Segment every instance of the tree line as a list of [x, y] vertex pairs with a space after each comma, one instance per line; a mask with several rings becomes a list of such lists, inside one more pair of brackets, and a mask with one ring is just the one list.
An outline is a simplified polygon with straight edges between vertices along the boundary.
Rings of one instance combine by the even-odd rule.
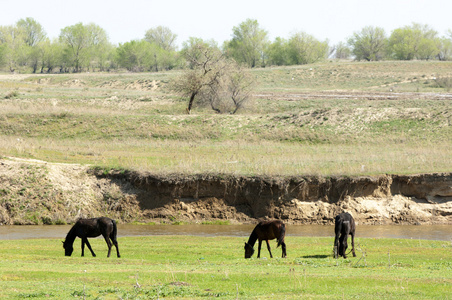
[[188, 52], [196, 43], [203, 42], [219, 50], [225, 57], [233, 59], [238, 63], [251, 68], [256, 67], [309, 64], [329, 58], [350, 59], [373, 61], [389, 59], [394, 60], [411, 60], [415, 59], [426, 60], [452, 60], [452, 33], [450, 29], [446, 36], [440, 37], [438, 32], [427, 25], [414, 24], [393, 30], [389, 35], [380, 27], [368, 26], [352, 34], [348, 40], [331, 46], [327, 40], [321, 41], [306, 32], [300, 31], [291, 34], [288, 39], [279, 37], [270, 42], [268, 32], [261, 28], [257, 20], [249, 19], [232, 28], [232, 39], [224, 42], [221, 46], [214, 41], [203, 41], [197, 38], [192, 38], [182, 43], [182, 49], [178, 50], [175, 43], [177, 35], [168, 28], [160, 26], [147, 30], [144, 38], [114, 45], [110, 42], [106, 31], [94, 23], [86, 24], [79, 23], [63, 28], [57, 38], [50, 39], [40, 24], [32, 18], [20, 19], [15, 25], [0, 26], [0, 68], [13, 72], [54, 73], [93, 71], [106, 71], [124, 69], [135, 72], [168, 70], [176, 68], [186, 68], [190, 63], [183, 54]]

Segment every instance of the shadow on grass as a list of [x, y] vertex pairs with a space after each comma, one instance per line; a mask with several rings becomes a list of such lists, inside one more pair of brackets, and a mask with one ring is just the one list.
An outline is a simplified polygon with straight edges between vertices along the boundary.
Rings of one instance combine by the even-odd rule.
[[326, 255], [306, 255], [308, 256], [303, 256], [303, 258], [313, 258], [320, 259], [324, 259], [330, 256]]

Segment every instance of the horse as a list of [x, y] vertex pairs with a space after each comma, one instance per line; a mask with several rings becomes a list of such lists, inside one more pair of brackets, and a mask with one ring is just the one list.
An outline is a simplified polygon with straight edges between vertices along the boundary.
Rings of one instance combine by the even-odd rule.
[[253, 247], [257, 240], [259, 240], [258, 251], [257, 258], [260, 258], [261, 245], [263, 240], [266, 240], [268, 250], [271, 258], [273, 257], [270, 249], [269, 240], [276, 239], [278, 242], [277, 247], [282, 246], [282, 258], [286, 258], [286, 245], [284, 241], [285, 235], [285, 225], [282, 221], [278, 220], [274, 220], [272, 221], [262, 221], [258, 223], [252, 232], [249, 238], [248, 242], [245, 243], [245, 258], [250, 258], [254, 253], [254, 249]]
[[84, 248], [86, 243], [93, 257], [97, 257], [93, 251], [89, 242], [88, 243], [88, 238], [95, 237], [102, 235], [107, 243], [108, 249], [108, 253], [107, 257], [110, 257], [111, 252], [112, 244], [116, 247], [117, 255], [118, 259], [120, 255], [118, 247], [117, 236], [117, 226], [115, 220], [105, 217], [98, 218], [84, 219], [79, 219], [73, 226], [68, 233], [63, 243], [63, 247], [65, 250], [65, 256], [71, 256], [73, 250], [73, 246], [74, 240], [78, 237], [82, 239], [81, 246], [81, 256], [84, 257]]
[[348, 246], [347, 243], [348, 235], [351, 235], [352, 248], [351, 253], [352, 251], [354, 257], [356, 257], [354, 246], [354, 239], [356, 226], [353, 217], [348, 213], [345, 212], [340, 214], [335, 217], [335, 230], [334, 253], [334, 257], [338, 259], [338, 255], [341, 256], [345, 259], [346, 257], [346, 250]]

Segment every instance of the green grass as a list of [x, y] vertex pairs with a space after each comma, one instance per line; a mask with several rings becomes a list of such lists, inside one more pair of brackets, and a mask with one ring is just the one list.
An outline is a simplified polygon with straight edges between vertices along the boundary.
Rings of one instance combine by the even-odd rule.
[[440, 241], [357, 238], [357, 257], [337, 260], [332, 257], [332, 238], [287, 237], [288, 258], [280, 259], [281, 249], [272, 241], [273, 253], [276, 258], [270, 259], [264, 246], [261, 259], [243, 259], [243, 245], [245, 238], [229, 237], [154, 236], [120, 238], [119, 242], [122, 258], [106, 258], [106, 245], [102, 239], [92, 239], [91, 243], [97, 255], [80, 257], [80, 239], [76, 240], [73, 257], [65, 257], [60, 240], [0, 240], [0, 297], [10, 299], [36, 298], [67, 299], [75, 297], [90, 299], [200, 299], [297, 299], [301, 298], [336, 299], [364, 298], [369, 299], [447, 299], [452, 293], [452, 247], [450, 242]]

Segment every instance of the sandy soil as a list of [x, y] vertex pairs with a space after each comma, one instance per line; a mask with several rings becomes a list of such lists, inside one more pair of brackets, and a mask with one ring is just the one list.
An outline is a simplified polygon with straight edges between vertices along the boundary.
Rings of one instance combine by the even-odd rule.
[[348, 178], [300, 178], [285, 180], [262, 178], [218, 178], [214, 177], [196, 178], [159, 178], [149, 174], [125, 173], [97, 173], [82, 165], [50, 163], [43, 161], [13, 158], [2, 158], [0, 162], [0, 224], [53, 224], [74, 222], [77, 218], [107, 215], [121, 222], [160, 222], [164, 223], [178, 221], [193, 222], [220, 220], [228, 220], [232, 223], [248, 223], [264, 218], [278, 218], [293, 224], [332, 224], [335, 215], [343, 211], [349, 211], [360, 224], [452, 224], [452, 174], [428, 174], [408, 176], [395, 176]]

